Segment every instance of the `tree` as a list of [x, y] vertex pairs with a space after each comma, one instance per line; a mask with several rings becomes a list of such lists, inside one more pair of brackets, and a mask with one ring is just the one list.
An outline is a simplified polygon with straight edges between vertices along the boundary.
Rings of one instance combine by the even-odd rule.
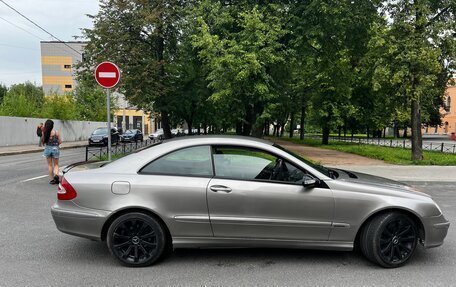
[[48, 118], [64, 120], [78, 120], [79, 118], [77, 107], [72, 95], [70, 94], [68, 95], [51, 95], [45, 97], [45, 101], [40, 114], [40, 117], [44, 118]]
[[0, 106], [0, 114], [5, 116], [28, 117], [39, 117], [41, 109], [43, 105], [44, 99], [44, 95], [42, 89], [29, 82], [25, 82], [27, 83], [12, 85], [3, 98], [3, 101]]
[[401, 0], [397, 1], [386, 1], [382, 11], [389, 18], [388, 25], [384, 31], [385, 39], [378, 39], [385, 48], [384, 56], [388, 61], [380, 59], [376, 66], [379, 67], [377, 72], [382, 74], [382, 79], [389, 79], [389, 84], [397, 87], [396, 92], [397, 96], [404, 99], [410, 106], [410, 113], [412, 132], [412, 160], [418, 161], [423, 159], [422, 146], [422, 103], [430, 102], [437, 97], [441, 98], [450, 76], [450, 72], [454, 64], [454, 49], [455, 41], [454, 34], [456, 22], [456, 3], [452, 0], [441, 0], [437, 1], [431, 0]]
[[294, 43], [304, 71], [309, 71], [307, 79], [302, 78], [302, 93], [309, 97], [312, 108], [312, 117], [322, 128], [322, 144], [328, 144], [330, 130], [342, 126], [355, 110], [351, 101], [353, 91], [360, 83], [357, 79], [357, 73], [362, 59], [367, 52], [367, 46], [369, 39], [368, 31], [371, 23], [375, 21], [378, 16], [375, 1], [355, 1], [346, 0], [333, 2], [333, 1], [318, 0], [310, 2], [296, 1], [292, 7], [294, 33], [295, 37]]
[[218, 104], [229, 107], [226, 111], [230, 113], [235, 113], [238, 117], [238, 132], [247, 135], [261, 136], [263, 131], [262, 115], [268, 103], [274, 102], [279, 93], [279, 83], [273, 71], [278, 66], [287, 64], [288, 47], [283, 43], [288, 32], [282, 25], [287, 16], [278, 4], [265, 4], [261, 1], [254, 3], [250, 1], [238, 1], [226, 2], [203, 0], [198, 11], [198, 31], [193, 38], [193, 46], [198, 49], [198, 54], [208, 72], [209, 88], [213, 90], [211, 99]]
[[99, 13], [92, 17], [94, 24], [93, 29], [84, 29], [83, 34], [90, 41], [85, 49], [85, 56], [86, 60], [82, 65], [81, 73], [91, 73], [96, 64], [104, 60], [110, 60], [118, 64], [122, 71], [122, 84], [120, 88], [125, 94], [130, 103], [149, 112], [156, 110], [160, 111], [165, 138], [171, 137], [169, 121], [169, 115], [172, 109], [169, 99], [171, 95], [170, 78], [171, 67], [175, 58], [176, 46], [180, 37], [181, 9], [187, 1], [173, 0], [159, 0], [155, 1], [133, 0], [128, 1], [122, 0], [101, 0]]
[[8, 90], [8, 89], [5, 85], [0, 83], [0, 105], [3, 101], [3, 99], [6, 94]]

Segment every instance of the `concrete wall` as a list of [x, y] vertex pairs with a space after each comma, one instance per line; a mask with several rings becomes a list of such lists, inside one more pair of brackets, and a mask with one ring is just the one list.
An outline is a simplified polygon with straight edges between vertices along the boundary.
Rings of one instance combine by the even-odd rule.
[[[39, 139], [36, 134], [36, 128], [40, 123], [44, 123], [46, 119], [11, 117], [0, 116], [0, 146], [38, 144]], [[105, 122], [68, 121], [58, 120], [54, 120], [54, 128], [60, 132], [63, 142], [78, 141], [87, 140], [91, 133], [97, 128], [106, 126]]]

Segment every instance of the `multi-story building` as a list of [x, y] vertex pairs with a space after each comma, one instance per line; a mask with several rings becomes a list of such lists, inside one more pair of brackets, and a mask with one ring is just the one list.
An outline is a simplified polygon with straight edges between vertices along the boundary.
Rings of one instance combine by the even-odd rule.
[[57, 41], [42, 41], [41, 44], [42, 85], [45, 95], [61, 95], [72, 91], [75, 87], [77, 83], [75, 79], [75, 66], [78, 62], [82, 61], [84, 52], [85, 42], [79, 42], [75, 41], [62, 43]]
[[444, 106], [441, 110], [441, 114], [442, 124], [441, 126], [433, 126], [425, 127], [423, 131], [424, 134], [430, 134], [449, 135], [452, 133], [456, 133], [456, 86], [448, 86], [448, 87], [445, 93], [444, 100]]

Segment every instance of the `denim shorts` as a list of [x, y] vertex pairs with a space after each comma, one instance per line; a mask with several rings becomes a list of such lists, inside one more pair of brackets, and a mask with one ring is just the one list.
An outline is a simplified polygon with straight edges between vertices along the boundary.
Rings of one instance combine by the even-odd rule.
[[43, 156], [47, 158], [49, 157], [58, 159], [60, 154], [59, 147], [57, 146], [47, 146], [46, 144], [44, 151]]

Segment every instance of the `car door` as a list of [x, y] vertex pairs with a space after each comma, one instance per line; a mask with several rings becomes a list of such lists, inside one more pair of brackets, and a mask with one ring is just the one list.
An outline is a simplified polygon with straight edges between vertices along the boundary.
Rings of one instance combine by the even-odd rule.
[[305, 188], [302, 184], [303, 180], [313, 176], [272, 154], [262, 150], [237, 146], [213, 146], [213, 157], [215, 176], [209, 183], [207, 191], [207, 196], [210, 220], [215, 237], [250, 238], [296, 240], [328, 240], [332, 223], [334, 200], [330, 189], [323, 185]]
[[213, 174], [210, 146], [197, 146], [185, 148], [173, 151], [154, 160], [141, 169], [138, 173], [138, 180], [134, 184], [138, 197], [149, 208], [161, 216], [169, 228], [174, 237], [213, 237], [209, 219], [206, 197], [206, 188]]

